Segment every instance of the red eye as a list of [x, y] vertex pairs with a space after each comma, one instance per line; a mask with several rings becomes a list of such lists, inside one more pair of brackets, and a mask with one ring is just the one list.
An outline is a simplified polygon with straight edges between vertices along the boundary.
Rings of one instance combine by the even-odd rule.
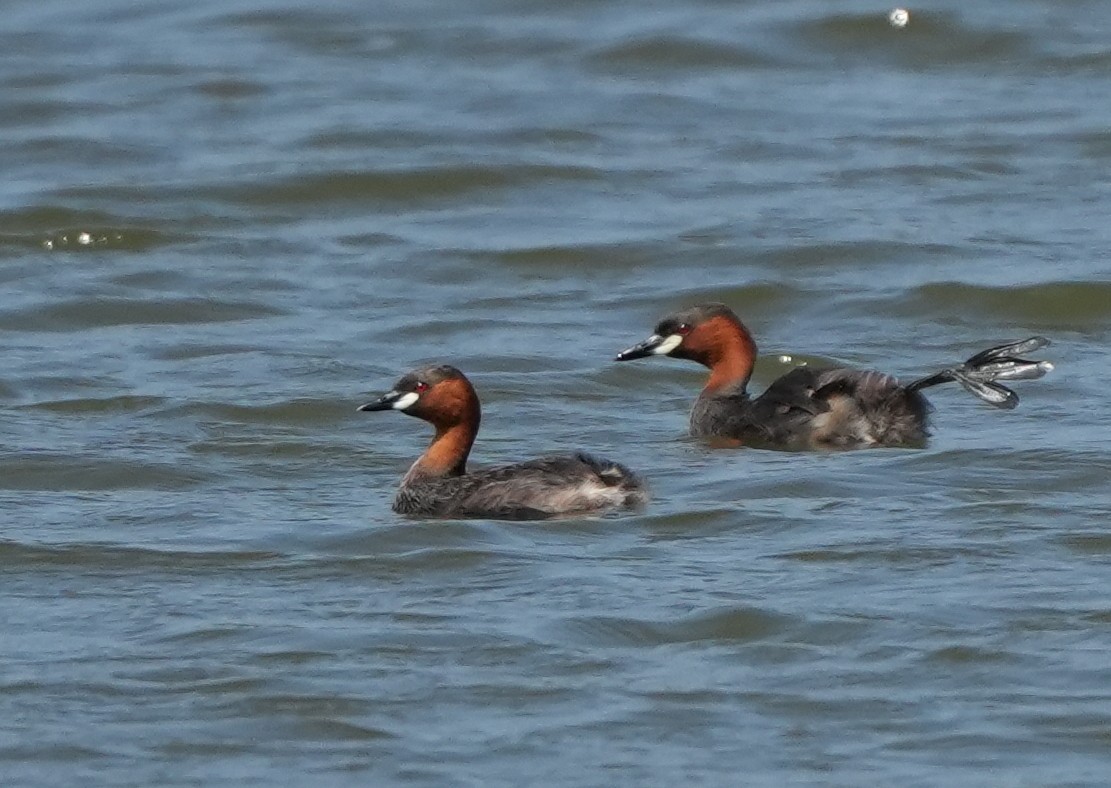
[[428, 390], [429, 387], [427, 383], [421, 381], [416, 384], [415, 389], [416, 393], [422, 393]]
[[687, 324], [682, 324], [677, 328], [677, 333], [684, 336], [690, 333], [691, 329], [691, 326]]

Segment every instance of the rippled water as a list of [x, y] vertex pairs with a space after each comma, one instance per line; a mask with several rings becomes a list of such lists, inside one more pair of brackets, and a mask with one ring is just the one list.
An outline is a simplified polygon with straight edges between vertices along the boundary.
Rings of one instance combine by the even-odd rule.
[[[1110, 422], [1103, 381], [1111, 332], [1111, 103], [1111, 22], [1104, 2], [929, 3], [895, 31], [878, 4], [449, 0], [323, 3], [12, 0], [0, 31], [0, 326], [2, 339], [0, 476], [0, 777], [5, 785], [384, 784], [1103, 784], [1111, 759]], [[1057, 372], [1023, 388], [1017, 412], [993, 412], [955, 388], [934, 390], [935, 436], [928, 448], [817, 455], [712, 449], [685, 438], [686, 414], [702, 374], [679, 361], [610, 362], [665, 311], [704, 299], [725, 300], [743, 315], [764, 347], [757, 385], [784, 371], [777, 355], [853, 363], [913, 377], [1003, 339], [1045, 333]], [[353, 408], [420, 361], [451, 361], [473, 376], [486, 416], [474, 459], [489, 463], [582, 446], [624, 461], [650, 478], [655, 500], [644, 513], [548, 523], [410, 522], [388, 509], [397, 479], [428, 438], [424, 424]]]

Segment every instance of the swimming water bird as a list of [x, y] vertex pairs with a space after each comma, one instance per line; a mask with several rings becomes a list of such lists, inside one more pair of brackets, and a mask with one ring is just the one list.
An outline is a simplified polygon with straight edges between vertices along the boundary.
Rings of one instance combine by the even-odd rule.
[[904, 385], [891, 375], [869, 370], [799, 367], [778, 378], [758, 398], [749, 395], [747, 388], [757, 355], [756, 343], [740, 319], [724, 304], [707, 303], [668, 315], [658, 323], [652, 337], [616, 355], [618, 361], [661, 355], [696, 361], [710, 369], [709, 377], [690, 414], [690, 432], [694, 437], [734, 439], [747, 444], [793, 448], [852, 448], [920, 443], [927, 437], [929, 404], [920, 390], [953, 380], [990, 405], [1007, 409], [1016, 407], [1019, 396], [999, 382], [1040, 378], [1054, 367], [1047, 361], [1029, 361], [1018, 357], [1049, 345], [1048, 339], [1037, 337], [989, 348], [962, 363]]
[[638, 477], [622, 465], [581, 453], [542, 457], [525, 462], [468, 472], [466, 463], [480, 424], [479, 398], [467, 377], [453, 366], [441, 365], [421, 368], [404, 375], [386, 395], [359, 407], [359, 411], [396, 410], [432, 423], [436, 432], [431, 444], [404, 476], [392, 506], [395, 512], [410, 515], [515, 519], [536, 519], [560, 515], [593, 513], [607, 508], [642, 505], [647, 500], [646, 488]]

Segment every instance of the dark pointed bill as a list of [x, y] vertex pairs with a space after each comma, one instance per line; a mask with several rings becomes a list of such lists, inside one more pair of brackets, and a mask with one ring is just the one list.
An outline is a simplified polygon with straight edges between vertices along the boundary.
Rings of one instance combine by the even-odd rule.
[[663, 336], [654, 334], [647, 339], [619, 353], [614, 360], [621, 361], [632, 360], [655, 355], [666, 355], [670, 353], [682, 343], [682, 337], [678, 334]]
[[395, 391], [391, 391], [378, 399], [360, 406], [356, 410], [360, 412], [367, 412], [389, 410], [393, 409], [398, 410], [404, 410], [412, 405], [418, 399], [418, 395], [414, 392], [403, 393]]

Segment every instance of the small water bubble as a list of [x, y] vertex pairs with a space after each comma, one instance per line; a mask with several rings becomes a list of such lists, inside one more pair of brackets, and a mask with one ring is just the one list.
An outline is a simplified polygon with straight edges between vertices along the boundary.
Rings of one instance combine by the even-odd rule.
[[78, 235], [77, 240], [78, 244], [83, 245], [88, 245], [92, 243], [92, 239], [91, 235], [87, 232], [82, 232]]
[[44, 249], [49, 250], [53, 250], [54, 246], [54, 242], [52, 240], [48, 239], [44, 240], [42, 244]]
[[895, 8], [888, 14], [888, 19], [891, 26], [898, 28], [903, 28], [909, 23], [909, 13], [906, 9], [900, 8]]

